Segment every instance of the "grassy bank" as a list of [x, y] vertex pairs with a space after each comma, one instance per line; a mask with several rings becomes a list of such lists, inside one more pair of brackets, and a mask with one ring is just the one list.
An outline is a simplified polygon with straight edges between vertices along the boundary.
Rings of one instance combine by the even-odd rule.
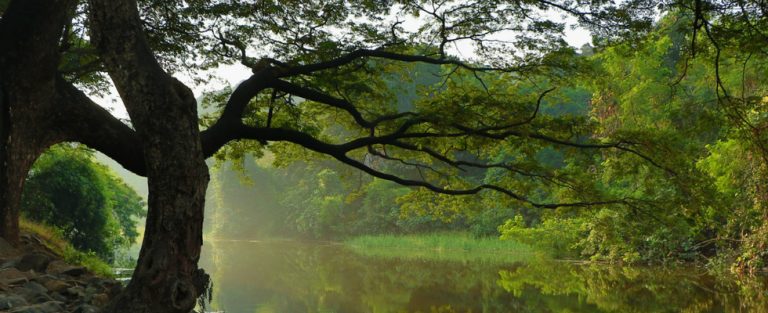
[[405, 235], [372, 235], [356, 237], [345, 241], [344, 244], [359, 254], [370, 256], [447, 261], [487, 261], [504, 263], [526, 261], [537, 255], [535, 250], [524, 244], [508, 240], [502, 241], [495, 237], [476, 238], [466, 233], [433, 233], [429, 234]]
[[92, 272], [103, 277], [113, 277], [112, 268], [105, 262], [94, 254], [80, 251], [74, 248], [55, 228], [22, 218], [20, 221], [20, 231], [32, 234], [38, 237], [46, 247], [61, 257], [66, 262], [70, 264], [84, 266]]

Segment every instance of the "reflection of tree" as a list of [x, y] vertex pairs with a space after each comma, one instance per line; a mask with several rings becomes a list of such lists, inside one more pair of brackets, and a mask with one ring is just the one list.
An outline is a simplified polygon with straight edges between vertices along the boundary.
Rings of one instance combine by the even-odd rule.
[[291, 241], [255, 242], [218, 242], [208, 246], [202, 261], [215, 260], [214, 268], [207, 268], [214, 278], [214, 309], [222, 309], [228, 312], [371, 312], [375, 313], [400, 312], [444, 313], [455, 312], [754, 312], [763, 312], [768, 302], [764, 293], [765, 285], [756, 281], [742, 281], [735, 283], [732, 278], [696, 274], [687, 269], [629, 268], [597, 264], [588, 266], [534, 259], [530, 263], [503, 266], [487, 262], [449, 262], [360, 256], [340, 246], [298, 243]]
[[217, 242], [210, 253], [227, 252], [216, 257], [217, 263], [212, 276], [217, 278], [214, 282], [214, 309], [224, 309], [230, 312], [251, 312], [258, 306], [258, 312], [487, 312], [518, 312], [524, 307], [523, 302], [496, 285], [498, 267], [482, 263], [436, 262], [412, 260], [382, 259], [359, 256], [340, 247], [303, 245], [290, 242], [263, 243], [251, 244], [240, 242]]
[[766, 287], [765, 281], [739, 281], [731, 277], [716, 277], [702, 273], [697, 273], [693, 268], [623, 267], [595, 264], [586, 266], [554, 262], [540, 262], [528, 264], [509, 270], [500, 271], [498, 285], [518, 297], [528, 297], [531, 290], [545, 297], [569, 295], [578, 297], [580, 303], [570, 308], [563, 307], [564, 302], [560, 301], [553, 302], [542, 311], [557, 311], [582, 312], [577, 309], [585, 304], [594, 305], [597, 310], [604, 312], [763, 312], [768, 306], [768, 299], [763, 291]]

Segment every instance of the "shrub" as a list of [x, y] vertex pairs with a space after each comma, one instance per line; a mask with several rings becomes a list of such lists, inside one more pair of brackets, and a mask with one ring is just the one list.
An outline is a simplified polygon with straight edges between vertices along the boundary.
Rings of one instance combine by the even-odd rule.
[[137, 236], [134, 217], [144, 215], [144, 204], [138, 195], [107, 168], [95, 162], [90, 151], [78, 146], [60, 145], [54, 147], [40, 157], [34, 165], [28, 176], [22, 199], [22, 211], [24, 216], [32, 220], [50, 225], [60, 230], [63, 237], [79, 250], [90, 251], [107, 260], [111, 259], [116, 248], [131, 245]]

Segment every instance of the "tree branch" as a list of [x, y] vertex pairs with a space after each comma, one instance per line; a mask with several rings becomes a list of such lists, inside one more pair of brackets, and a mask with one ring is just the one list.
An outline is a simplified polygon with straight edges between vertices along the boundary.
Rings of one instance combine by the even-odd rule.
[[473, 195], [485, 190], [493, 190], [504, 194], [514, 199], [539, 208], [580, 207], [615, 204], [625, 204], [625, 200], [588, 201], [565, 203], [539, 203], [529, 199], [510, 190], [496, 185], [484, 184], [468, 189], [451, 189], [437, 186], [428, 182], [408, 179], [382, 172], [368, 166], [363, 163], [348, 156], [347, 153], [352, 150], [348, 144], [335, 145], [324, 142], [304, 133], [294, 130], [273, 128], [251, 127], [242, 125], [237, 128], [237, 133], [232, 135], [232, 139], [250, 139], [268, 142], [273, 141], [291, 142], [313, 151], [330, 156], [343, 163], [358, 169], [372, 176], [397, 183], [404, 186], [425, 188], [434, 192], [450, 195]]
[[127, 125], [121, 122], [106, 110], [94, 102], [70, 83], [60, 78], [57, 82], [57, 103], [61, 113], [55, 116], [56, 120], [55, 124], [64, 133], [65, 141], [79, 142], [99, 151], [116, 161], [126, 169], [140, 176], [146, 176], [146, 169], [144, 161], [141, 142], [136, 132]]
[[343, 99], [333, 97], [327, 94], [278, 79], [276, 79], [271, 82], [270, 86], [281, 91], [309, 100], [319, 102], [344, 110], [354, 119], [356, 123], [365, 128], [371, 128], [376, 126], [376, 124], [365, 119], [362, 114], [354, 105]]

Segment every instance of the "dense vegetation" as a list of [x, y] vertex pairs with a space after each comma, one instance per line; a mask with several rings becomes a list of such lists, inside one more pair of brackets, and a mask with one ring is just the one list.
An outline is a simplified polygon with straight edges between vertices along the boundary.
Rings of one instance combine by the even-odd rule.
[[117, 250], [126, 248], [134, 243], [138, 237], [137, 221], [146, 215], [144, 200], [108, 168], [94, 161], [93, 152], [81, 146], [59, 145], [50, 149], [38, 159], [30, 172], [22, 198], [22, 214], [28, 219], [49, 225], [61, 232], [61, 237], [70, 242], [76, 249], [93, 252], [104, 260], [113, 261]]

